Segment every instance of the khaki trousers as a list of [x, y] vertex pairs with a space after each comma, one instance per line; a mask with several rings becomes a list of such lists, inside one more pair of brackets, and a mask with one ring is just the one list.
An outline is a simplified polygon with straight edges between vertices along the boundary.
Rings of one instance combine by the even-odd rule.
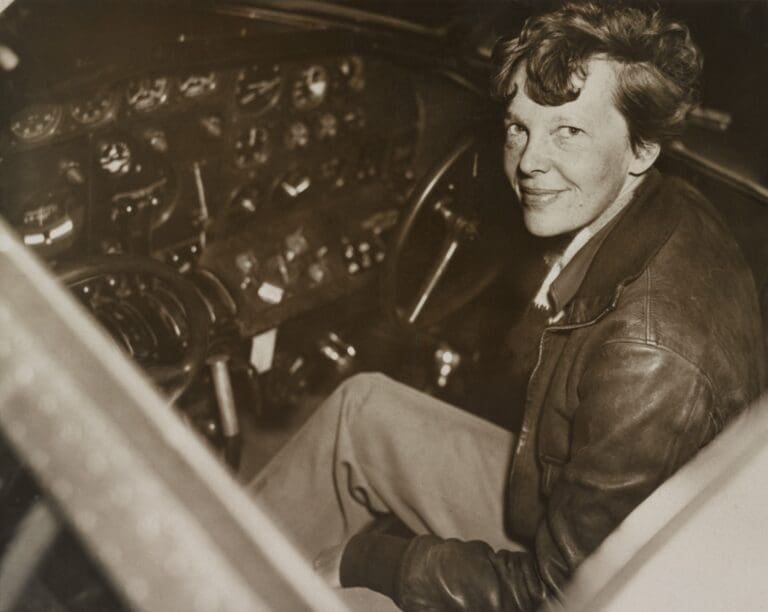
[[303, 427], [255, 478], [249, 487], [260, 504], [311, 562], [322, 549], [344, 542], [368, 524], [378, 514], [393, 513], [415, 534], [431, 533], [441, 537], [484, 541], [495, 548], [520, 549], [505, 533], [503, 512], [509, 464], [514, 446], [514, 435], [510, 432], [380, 374], [358, 374], [340, 385], [323, 403]]

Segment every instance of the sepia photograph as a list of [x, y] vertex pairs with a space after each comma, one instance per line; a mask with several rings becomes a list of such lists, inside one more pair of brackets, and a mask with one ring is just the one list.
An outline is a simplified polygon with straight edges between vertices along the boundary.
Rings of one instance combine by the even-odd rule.
[[0, 0], [0, 612], [696, 612], [768, 611], [768, 396], [768, 0]]

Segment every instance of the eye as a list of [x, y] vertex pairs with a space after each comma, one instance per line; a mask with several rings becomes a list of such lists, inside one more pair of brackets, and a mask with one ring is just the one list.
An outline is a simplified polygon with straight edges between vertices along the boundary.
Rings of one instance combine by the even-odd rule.
[[511, 123], [506, 126], [506, 135], [508, 139], [516, 139], [526, 134], [526, 130], [521, 124], [517, 123]]
[[584, 130], [573, 126], [562, 126], [558, 128], [559, 134], [567, 138], [572, 138], [579, 135], [584, 133]]

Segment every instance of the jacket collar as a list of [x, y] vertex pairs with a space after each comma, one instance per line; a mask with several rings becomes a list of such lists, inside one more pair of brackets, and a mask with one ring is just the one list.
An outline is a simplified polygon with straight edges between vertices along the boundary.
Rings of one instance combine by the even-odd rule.
[[591, 263], [582, 283], [566, 309], [565, 326], [587, 324], [594, 321], [607, 311], [613, 309], [624, 287], [641, 274], [675, 229], [679, 220], [679, 207], [666, 196], [670, 189], [662, 189], [666, 181], [656, 169], [652, 168], [645, 180], [637, 189], [632, 200], [622, 212], [618, 221], [605, 238]]
[[[605, 239], [618, 221], [624, 211], [623, 207], [615, 217], [611, 219], [593, 235], [589, 239], [578, 251], [551, 284], [549, 291], [549, 300], [553, 313], [560, 313], [572, 300], [581, 286], [594, 258], [601, 247]], [[625, 206], [631, 203], [631, 193]]]

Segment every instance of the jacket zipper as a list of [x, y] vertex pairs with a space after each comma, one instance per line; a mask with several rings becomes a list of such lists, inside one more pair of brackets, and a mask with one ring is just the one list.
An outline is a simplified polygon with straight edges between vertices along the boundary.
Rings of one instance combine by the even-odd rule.
[[[545, 340], [547, 332], [556, 331], [567, 331], [592, 325], [609, 313], [614, 310], [618, 296], [617, 294], [611, 304], [590, 321], [575, 324], [545, 327], [542, 331], [539, 341], [538, 354], [537, 361], [529, 377], [526, 393], [526, 403], [523, 421], [513, 457], [512, 464], [509, 472], [508, 487], [511, 489], [515, 474], [519, 469], [517, 458], [517, 450], [527, 443], [528, 432], [530, 431], [530, 421], [529, 399], [533, 380], [543, 360], [543, 355]], [[511, 520], [510, 516], [507, 520]]]
[[529, 389], [542, 360], [544, 341], [546, 333], [552, 331], [569, 331], [593, 325], [609, 313], [615, 308], [615, 299], [614, 302], [606, 308], [595, 317], [587, 322], [556, 326], [550, 326], [544, 328], [540, 337], [538, 351], [538, 356], [537, 361], [529, 377], [528, 384]]

